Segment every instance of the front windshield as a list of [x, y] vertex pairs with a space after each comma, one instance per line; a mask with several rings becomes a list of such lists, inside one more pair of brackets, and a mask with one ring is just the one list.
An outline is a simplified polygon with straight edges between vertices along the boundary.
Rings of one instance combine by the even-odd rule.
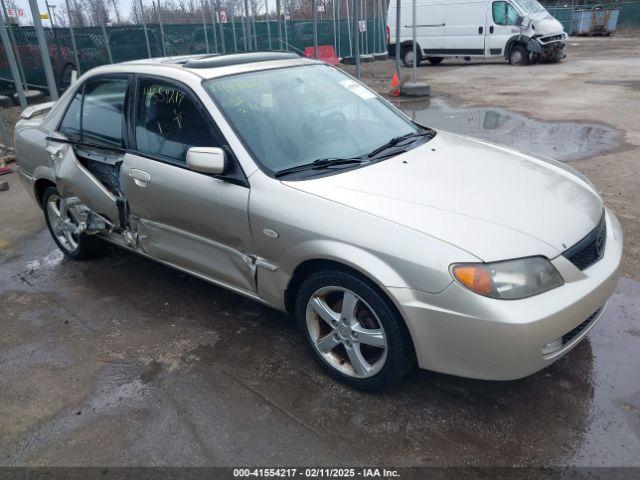
[[522, 8], [525, 13], [536, 15], [547, 12], [545, 8], [536, 0], [516, 0], [516, 3]]
[[339, 70], [325, 65], [308, 65], [296, 67], [253, 72], [210, 80], [205, 83], [205, 87], [260, 163], [273, 173], [322, 159], [347, 158], [365, 155], [395, 137], [419, 132], [419, 128], [372, 92]]

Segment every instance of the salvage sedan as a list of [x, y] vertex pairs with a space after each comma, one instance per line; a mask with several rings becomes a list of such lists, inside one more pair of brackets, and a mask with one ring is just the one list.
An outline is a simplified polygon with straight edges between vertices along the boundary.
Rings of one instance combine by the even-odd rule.
[[419, 125], [365, 86], [338, 69], [288, 53], [260, 53], [156, 59], [105, 66], [88, 72], [55, 104], [28, 108], [16, 128], [15, 144], [21, 178], [42, 209], [53, 239], [67, 256], [82, 260], [101, 247], [105, 240], [294, 315], [313, 358], [334, 378], [361, 389], [380, 389], [395, 383], [413, 366], [478, 379], [508, 380], [527, 376], [556, 361], [579, 343], [596, 323], [616, 285], [622, 252], [621, 226], [586, 179], [566, 164]]

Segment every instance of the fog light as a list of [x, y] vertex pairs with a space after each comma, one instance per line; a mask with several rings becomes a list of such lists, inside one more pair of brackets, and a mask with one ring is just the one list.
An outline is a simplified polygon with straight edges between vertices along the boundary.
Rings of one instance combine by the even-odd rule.
[[547, 355], [553, 353], [558, 350], [562, 349], [563, 343], [562, 338], [558, 338], [550, 342], [543, 346], [542, 351], [542, 355]]

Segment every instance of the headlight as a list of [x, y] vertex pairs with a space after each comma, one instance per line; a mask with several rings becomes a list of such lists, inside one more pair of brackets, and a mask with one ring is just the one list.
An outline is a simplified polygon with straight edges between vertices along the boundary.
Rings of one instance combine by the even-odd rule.
[[454, 278], [462, 285], [478, 294], [499, 299], [520, 299], [532, 296], [560, 286], [564, 283], [560, 274], [546, 257], [529, 257], [520, 259], [488, 263], [473, 263], [455, 264], [451, 266], [451, 272]]

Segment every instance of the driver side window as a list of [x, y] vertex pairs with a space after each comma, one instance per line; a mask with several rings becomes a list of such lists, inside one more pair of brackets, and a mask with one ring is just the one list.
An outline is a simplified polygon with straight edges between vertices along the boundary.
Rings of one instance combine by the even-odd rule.
[[211, 128], [211, 123], [189, 92], [171, 83], [155, 79], [143, 79], [138, 84], [136, 123], [136, 139], [137, 149], [140, 153], [168, 160], [172, 164], [186, 165], [186, 153], [188, 149], [195, 146], [206, 147], [220, 147], [221, 143]]
[[510, 25], [516, 25], [519, 14], [513, 5], [506, 1], [494, 1], [492, 4], [492, 12], [493, 20], [496, 25], [501, 25], [505, 26]]

